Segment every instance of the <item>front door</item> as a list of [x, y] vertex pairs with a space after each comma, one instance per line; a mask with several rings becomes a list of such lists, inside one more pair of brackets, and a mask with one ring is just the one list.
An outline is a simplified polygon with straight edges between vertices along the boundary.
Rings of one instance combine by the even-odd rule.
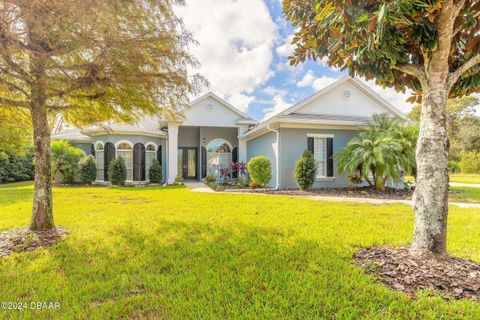
[[177, 156], [178, 162], [178, 175], [182, 176], [185, 179], [197, 179], [197, 148], [185, 147], [179, 147]]

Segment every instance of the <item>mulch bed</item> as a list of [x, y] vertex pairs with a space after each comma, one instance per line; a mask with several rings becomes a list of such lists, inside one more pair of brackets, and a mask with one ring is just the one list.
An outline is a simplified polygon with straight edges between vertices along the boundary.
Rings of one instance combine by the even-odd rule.
[[67, 230], [63, 227], [58, 227], [52, 230], [37, 232], [30, 231], [28, 228], [17, 229], [5, 231], [0, 233], [0, 258], [11, 254], [26, 251], [31, 251], [43, 247], [48, 247], [62, 240], [67, 236]]
[[412, 190], [408, 190], [388, 188], [384, 191], [378, 191], [370, 187], [363, 187], [355, 189], [343, 188], [334, 188], [312, 189], [307, 190], [291, 189], [284, 189], [280, 190], [268, 189], [267, 190], [259, 188], [255, 189], [243, 188], [239, 188], [235, 186], [222, 185], [223, 188], [228, 191], [261, 193], [281, 195], [302, 196], [326, 196], [350, 198], [364, 198], [385, 199], [404, 200], [411, 199], [413, 192]]
[[364, 268], [368, 274], [372, 275], [393, 290], [405, 293], [415, 299], [417, 290], [433, 290], [439, 293], [445, 299], [467, 299], [472, 298], [480, 301], [480, 264], [471, 261], [448, 257], [444, 259], [436, 259], [431, 257], [419, 256], [413, 255], [409, 247], [402, 247], [395, 249], [384, 247], [363, 249], [354, 255], [354, 260], [356, 264]]

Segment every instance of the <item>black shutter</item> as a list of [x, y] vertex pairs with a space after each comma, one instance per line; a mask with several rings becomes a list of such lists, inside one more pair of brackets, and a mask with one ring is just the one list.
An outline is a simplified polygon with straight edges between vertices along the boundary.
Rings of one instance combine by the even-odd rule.
[[157, 155], [157, 159], [159, 162], [161, 166], [162, 164], [162, 146], [160, 146], [162, 145], [158, 146]]
[[313, 154], [314, 152], [314, 138], [312, 137], [308, 137], [307, 140], [307, 147], [308, 151], [312, 152]]
[[111, 161], [115, 159], [115, 147], [112, 142], [107, 142], [104, 147], [104, 181], [109, 181], [108, 172], [109, 166]]
[[232, 162], [236, 163], [237, 161], [238, 163], [238, 148], [236, 147], [234, 147], [232, 151]]
[[145, 181], [145, 147], [142, 143], [138, 143], [134, 145], [133, 150], [133, 180], [136, 181]]
[[201, 150], [201, 178], [205, 178], [207, 174], [207, 151], [205, 147], [202, 147]]
[[92, 156], [96, 157], [95, 156], [95, 149], [94, 144], [91, 144], [91, 151], [90, 151]]
[[334, 176], [333, 171], [333, 138], [327, 138], [327, 177], [332, 177]]

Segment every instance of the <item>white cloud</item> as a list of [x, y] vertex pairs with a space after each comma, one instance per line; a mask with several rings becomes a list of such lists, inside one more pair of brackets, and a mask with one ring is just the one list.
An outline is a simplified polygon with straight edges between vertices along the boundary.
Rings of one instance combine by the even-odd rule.
[[291, 44], [291, 43], [293, 39], [294, 35], [293, 33], [287, 37], [281, 45], [276, 48], [276, 51], [279, 56], [284, 57], [288, 57], [292, 55], [294, 51], [295, 47], [295, 46]]
[[325, 76], [323, 76], [318, 78], [313, 81], [312, 86], [315, 91], [318, 91], [330, 85], [338, 80], [339, 79], [331, 77]]
[[274, 106], [271, 108], [263, 109], [264, 115], [263, 121], [270, 118], [275, 115], [276, 115], [285, 110], [292, 105], [284, 100], [284, 99], [281, 95], [277, 95], [273, 97], [273, 101], [275, 102]]
[[281, 96], [285, 96], [287, 92], [287, 90], [285, 89], [281, 89], [271, 86], [265, 87], [262, 91], [266, 94], [270, 96], [280, 95]]
[[210, 89], [228, 96], [243, 92], [248, 94], [275, 74], [270, 68], [273, 58], [273, 47], [278, 35], [277, 28], [263, 0], [244, 0], [240, 1], [228, 0], [188, 0], [186, 6], [177, 8], [177, 14], [182, 18], [187, 29], [193, 34], [193, 38], [200, 44], [191, 48], [191, 53], [201, 62], [201, 67], [197, 71], [206, 77], [210, 83]]
[[228, 102], [243, 112], [247, 112], [250, 104], [254, 101], [255, 97], [254, 96], [250, 96], [243, 94], [234, 94], [228, 98]]
[[302, 79], [297, 84], [298, 87], [305, 87], [310, 86], [312, 85], [315, 78], [314, 74], [312, 70], [308, 70], [307, 72]]

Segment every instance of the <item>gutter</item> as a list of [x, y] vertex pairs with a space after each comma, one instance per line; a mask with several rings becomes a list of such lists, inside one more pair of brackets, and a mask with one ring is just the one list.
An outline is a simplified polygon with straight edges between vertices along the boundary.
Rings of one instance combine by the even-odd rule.
[[280, 137], [279, 126], [275, 129], [270, 127], [269, 123], [266, 127], [266, 129], [272, 132], [276, 133], [276, 148], [275, 152], [276, 168], [276, 182], [275, 189], [279, 190], [280, 188], [280, 156], [279, 158], [280, 152]]

